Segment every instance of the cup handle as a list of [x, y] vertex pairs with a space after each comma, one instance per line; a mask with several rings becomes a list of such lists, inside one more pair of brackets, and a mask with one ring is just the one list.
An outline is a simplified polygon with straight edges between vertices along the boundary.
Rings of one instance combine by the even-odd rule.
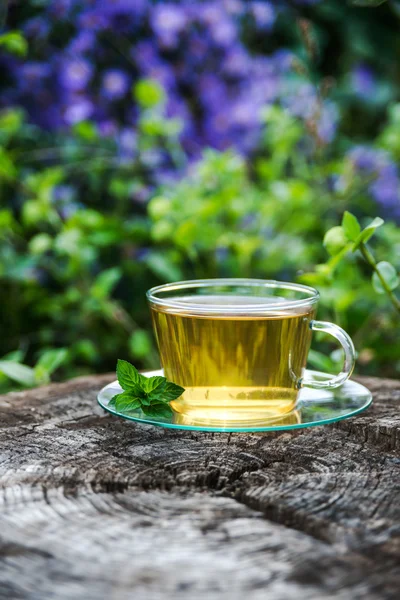
[[331, 335], [341, 344], [345, 354], [343, 367], [341, 372], [337, 375], [328, 380], [323, 381], [315, 379], [311, 376], [302, 378], [299, 387], [305, 387], [317, 389], [333, 389], [338, 387], [344, 383], [351, 375], [355, 364], [355, 349], [352, 341], [349, 335], [340, 327], [332, 323], [328, 322], [312, 320], [310, 323], [310, 328], [314, 331], [322, 331]]

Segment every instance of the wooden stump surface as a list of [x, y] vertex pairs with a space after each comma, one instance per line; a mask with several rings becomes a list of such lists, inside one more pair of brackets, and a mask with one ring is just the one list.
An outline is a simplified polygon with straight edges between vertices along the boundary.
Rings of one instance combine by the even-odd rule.
[[400, 598], [400, 577], [400, 381], [362, 379], [374, 394], [374, 404], [365, 413], [334, 425], [287, 432], [258, 434], [218, 434], [169, 430], [128, 422], [106, 414], [96, 403], [96, 391], [113, 376], [94, 376], [0, 397], [0, 599], [59, 600], [150, 600], [167, 599], [246, 600], [337, 599], [343, 600]]

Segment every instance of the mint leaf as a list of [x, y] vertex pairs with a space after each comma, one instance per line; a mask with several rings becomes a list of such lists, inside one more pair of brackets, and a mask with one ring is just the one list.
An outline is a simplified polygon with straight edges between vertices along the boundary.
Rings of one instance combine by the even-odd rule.
[[133, 410], [139, 408], [148, 416], [152, 418], [170, 418], [173, 412], [169, 405], [169, 402], [181, 396], [184, 391], [184, 388], [172, 382], [169, 382], [165, 377], [159, 376], [146, 377], [138, 372], [136, 368], [128, 362], [124, 360], [118, 360], [117, 365], [117, 375], [119, 383], [124, 391], [114, 396], [109, 402], [109, 407], [113, 407], [118, 411], [122, 411]]
[[140, 383], [140, 375], [136, 368], [128, 362], [124, 360], [119, 359], [117, 363], [117, 375], [118, 381], [121, 386], [124, 390], [128, 390], [133, 388]]
[[148, 406], [142, 406], [142, 410], [144, 414], [148, 417], [153, 418], [164, 418], [168, 419], [172, 416], [173, 412], [168, 403], [161, 402], [159, 403], [155, 403]]
[[132, 393], [128, 391], [116, 395], [110, 400], [109, 405], [114, 406], [116, 410], [120, 411], [136, 409], [141, 407], [141, 399], [132, 394]]
[[165, 387], [162, 391], [162, 399], [167, 402], [174, 400], [182, 395], [185, 390], [186, 389], [172, 382], [166, 381]]
[[142, 375], [141, 380], [142, 386], [144, 391], [149, 394], [153, 392], [161, 392], [165, 385], [167, 381], [165, 377], [159, 376], [155, 376], [147, 378]]
[[[149, 406], [151, 403], [152, 399], [150, 395], [147, 395], [145, 393], [141, 399], [141, 405], [144, 406]], [[157, 400], [157, 397], [156, 398]]]

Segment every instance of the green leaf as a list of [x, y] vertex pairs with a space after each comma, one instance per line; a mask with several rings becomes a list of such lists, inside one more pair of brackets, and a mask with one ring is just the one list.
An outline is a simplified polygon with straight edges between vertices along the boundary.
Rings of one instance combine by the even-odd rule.
[[0, 362], [0, 372], [7, 376], [9, 378], [26, 387], [31, 387], [36, 384], [36, 380], [35, 373], [33, 369], [27, 366], [13, 361], [4, 360]]
[[45, 370], [49, 374], [53, 373], [63, 363], [64, 363], [68, 356], [68, 350], [65, 348], [61, 348], [59, 349], [52, 349], [47, 351], [43, 353], [37, 363], [35, 368], [39, 366]]
[[165, 386], [163, 390], [162, 391], [162, 396], [163, 400], [169, 402], [181, 396], [185, 390], [186, 389], [172, 382], [167, 381]]
[[[131, 408], [136, 408], [140, 406], [144, 413], [151, 416], [160, 415], [166, 417], [172, 414], [171, 410], [168, 405], [170, 401], [175, 399], [182, 395], [185, 389], [176, 384], [167, 381], [166, 377], [158, 376], [147, 377], [139, 373], [135, 367], [126, 361], [118, 359], [117, 368], [118, 381], [125, 391], [121, 394], [114, 397], [109, 403], [110, 406], [115, 406], [117, 410]], [[162, 411], [160, 407], [162, 404], [168, 408]]]
[[152, 219], [156, 221], [162, 218], [167, 217], [170, 212], [171, 214], [171, 200], [164, 196], [154, 196], [150, 201], [147, 207], [149, 215]]
[[0, 36], [0, 46], [3, 46], [9, 53], [14, 54], [18, 56], [24, 56], [27, 54], [28, 46], [27, 42], [24, 38], [19, 31], [10, 31], [1, 35]]
[[141, 399], [142, 406], [149, 406], [153, 400], [158, 402], [158, 396], [156, 393], [153, 399], [151, 396], [152, 395], [148, 395], [144, 394], [144, 395]]
[[[382, 261], [377, 264], [377, 268], [381, 276], [390, 290], [394, 290], [399, 286], [400, 280], [395, 268], [392, 264], [386, 261]], [[374, 289], [377, 293], [382, 294], [386, 293], [381, 281], [377, 273], [375, 272], [372, 277], [372, 281]]]
[[142, 386], [144, 390], [147, 394], [157, 394], [161, 393], [165, 386], [167, 381], [165, 377], [159, 376], [155, 376], [148, 378], [144, 376], [141, 376], [141, 380]]
[[133, 89], [133, 93], [134, 97], [139, 104], [144, 108], [151, 108], [165, 102], [165, 93], [163, 88], [157, 81], [149, 79], [143, 79], [135, 85]]
[[30, 240], [29, 245], [29, 252], [35, 255], [40, 255], [46, 252], [51, 249], [52, 244], [53, 240], [52, 240], [51, 236], [46, 233], [39, 233]]
[[176, 281], [182, 278], [182, 274], [180, 269], [167, 255], [156, 252], [152, 252], [148, 255], [147, 255], [144, 262], [146, 263], [149, 268], [156, 276], [165, 281]]
[[163, 418], [167, 419], [171, 417], [173, 413], [172, 409], [170, 407], [167, 403], [153, 403], [149, 406], [142, 406], [142, 410], [145, 415], [150, 418]]
[[17, 174], [17, 170], [13, 161], [9, 155], [4, 148], [0, 147], [0, 178], [4, 178], [7, 181], [11, 181], [15, 179]]
[[119, 281], [122, 275], [121, 268], [115, 267], [104, 271], [98, 275], [91, 289], [91, 292], [94, 297], [98, 299], [103, 299], [109, 297], [113, 289]]
[[120, 411], [129, 410], [140, 408], [142, 403], [140, 398], [137, 398], [134, 394], [129, 391], [127, 391], [116, 395], [110, 400], [109, 405], [114, 406], [116, 410]]
[[89, 121], [81, 121], [75, 124], [74, 124], [72, 128], [75, 133], [85, 141], [93, 142], [98, 137], [97, 129], [95, 124]]
[[361, 227], [356, 217], [352, 213], [345, 211], [342, 222], [342, 226], [345, 234], [349, 241], [355, 241], [359, 235], [361, 231]]
[[128, 362], [124, 360], [118, 359], [117, 366], [117, 378], [119, 383], [124, 390], [128, 390], [136, 387], [136, 386], [141, 384], [140, 379], [140, 375], [136, 368]]
[[24, 120], [24, 114], [22, 110], [23, 109], [15, 108], [3, 110], [0, 114], [0, 132], [1, 136], [8, 138], [16, 134], [20, 130]]
[[361, 243], [366, 243], [372, 236], [375, 233], [376, 229], [384, 224], [384, 220], [379, 217], [376, 217], [360, 234], [355, 241], [353, 248], [353, 251], [357, 250]]
[[315, 369], [325, 372], [329, 373], [334, 372], [335, 366], [332, 360], [327, 356], [318, 351], [310, 349], [308, 356], [308, 363]]
[[138, 358], [142, 358], [147, 357], [151, 353], [152, 349], [152, 342], [150, 336], [147, 331], [141, 329], [137, 329], [131, 336], [128, 343], [130, 351], [133, 357]]
[[24, 358], [26, 353], [21, 350], [16, 350], [8, 353], [1, 358], [1, 360], [4, 360], [16, 362], [20, 363]]
[[326, 232], [323, 242], [323, 244], [330, 255], [334, 256], [340, 252], [347, 244], [347, 239], [343, 227], [339, 226], [335, 226]]

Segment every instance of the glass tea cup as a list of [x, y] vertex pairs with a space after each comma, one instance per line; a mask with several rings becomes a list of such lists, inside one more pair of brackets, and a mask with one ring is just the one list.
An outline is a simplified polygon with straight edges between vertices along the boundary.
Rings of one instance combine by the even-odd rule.
[[[301, 387], [332, 389], [342, 385], [350, 376], [354, 367], [355, 353], [351, 339], [343, 329], [332, 323], [315, 320], [319, 292], [311, 287], [293, 283], [253, 279], [211, 279], [177, 282], [152, 288], [147, 294], [162, 366], [166, 377], [186, 389], [181, 397], [171, 403], [172, 409], [187, 419], [208, 424], [254, 424], [278, 417], [294, 409]], [[344, 367], [339, 375], [323, 378], [304, 373], [311, 341], [312, 331], [324, 331], [338, 340], [344, 351]]]

